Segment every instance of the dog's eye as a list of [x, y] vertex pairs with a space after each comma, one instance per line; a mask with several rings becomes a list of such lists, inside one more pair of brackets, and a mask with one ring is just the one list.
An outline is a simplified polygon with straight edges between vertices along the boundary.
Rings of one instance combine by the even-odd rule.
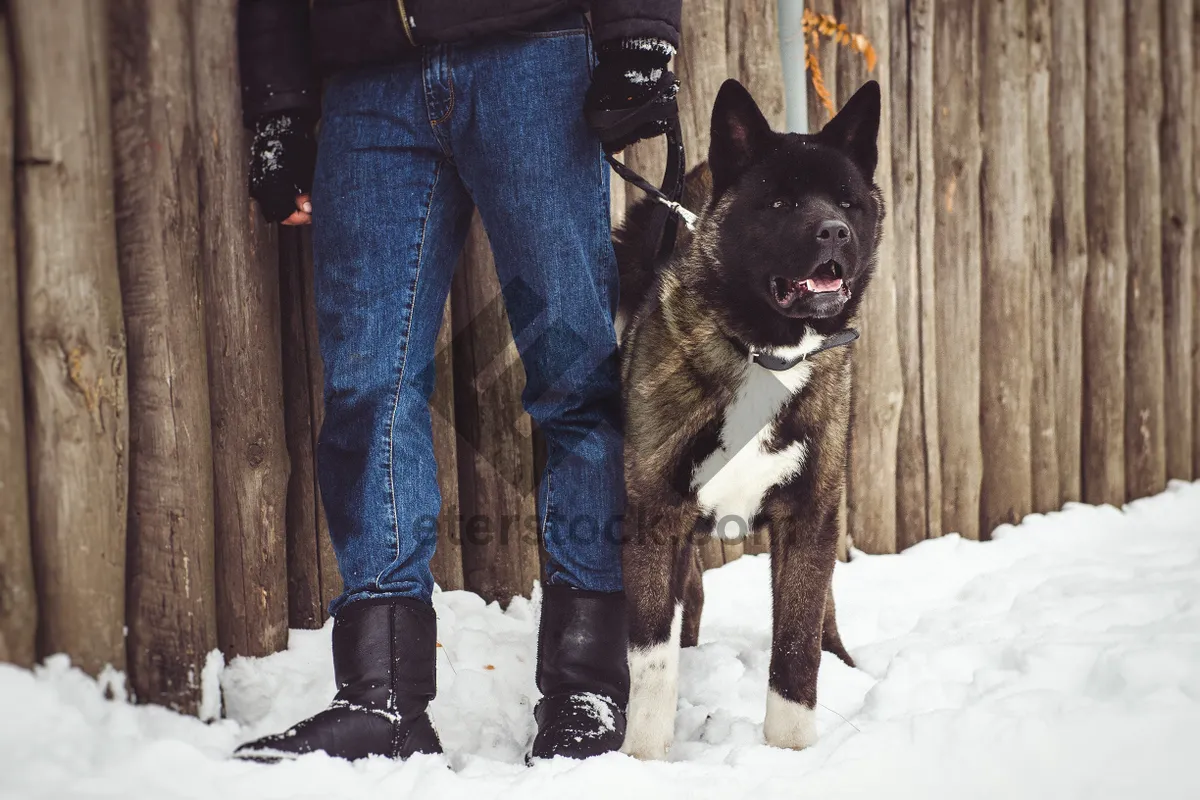
[[844, 209], [850, 209], [853, 205], [848, 201], [842, 201], [838, 204]]
[[778, 199], [773, 202], [771, 206], [774, 209], [792, 208], [794, 204], [791, 201], [783, 199]]

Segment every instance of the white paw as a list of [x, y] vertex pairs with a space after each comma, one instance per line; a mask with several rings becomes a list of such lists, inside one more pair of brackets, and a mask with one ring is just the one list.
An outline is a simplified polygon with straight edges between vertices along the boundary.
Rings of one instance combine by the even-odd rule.
[[663, 719], [636, 719], [631, 716], [628, 720], [625, 739], [621, 748], [621, 752], [641, 760], [665, 760], [673, 740], [674, 713]]
[[798, 750], [808, 747], [818, 741], [814, 709], [781, 696], [773, 689], [768, 690], [764, 734], [767, 744], [777, 747]]
[[669, 640], [665, 643], [648, 648], [631, 648], [629, 656], [631, 686], [625, 739], [620, 751], [643, 760], [658, 760], [665, 759], [673, 740], [678, 688], [679, 646], [682, 615], [682, 608], [677, 606]]

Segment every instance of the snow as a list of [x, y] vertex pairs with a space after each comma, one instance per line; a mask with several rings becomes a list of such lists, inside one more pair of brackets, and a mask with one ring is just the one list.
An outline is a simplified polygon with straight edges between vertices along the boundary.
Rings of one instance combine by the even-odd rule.
[[324, 706], [333, 694], [328, 631], [293, 631], [289, 650], [263, 659], [210, 660], [202, 672], [206, 713], [214, 713], [218, 677], [227, 718], [212, 723], [125, 701], [122, 675], [110, 672], [97, 682], [56, 656], [32, 672], [0, 665], [0, 798], [240, 798], [527, 797], [611, 798], [614, 789], [630, 797], [862, 797], [874, 792], [891, 798], [1200, 797], [1200, 484], [1174, 483], [1164, 494], [1119, 509], [1076, 505], [996, 531], [994, 542], [976, 543], [947, 535], [895, 556], [862, 556], [838, 568], [834, 580], [842, 636], [860, 667], [852, 670], [826, 654], [820, 675], [817, 744], [802, 753], [771, 749], [761, 739], [769, 655], [770, 603], [766, 557], [747, 557], [705, 576], [707, 599], [700, 646], [682, 652], [676, 739], [669, 762], [643, 763], [617, 752], [581, 763], [559, 759], [527, 768], [522, 761], [533, 733], [536, 600], [515, 599], [505, 611], [464, 592], [439, 593], [439, 694], [431, 711], [449, 755], [348, 763], [317, 754], [275, 766], [229, 760], [238, 742], [287, 727]]

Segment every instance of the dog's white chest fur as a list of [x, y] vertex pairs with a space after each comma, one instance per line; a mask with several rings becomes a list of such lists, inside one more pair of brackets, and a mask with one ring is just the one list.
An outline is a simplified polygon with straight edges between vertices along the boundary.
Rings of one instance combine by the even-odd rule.
[[[726, 410], [718, 448], [694, 469], [692, 485], [701, 507], [717, 519], [713, 535], [724, 538], [737, 538], [751, 532], [752, 521], [759, 511], [764, 497], [771, 489], [798, 473], [804, 464], [807, 448], [805, 441], [792, 442], [778, 451], [768, 450], [778, 416], [786, 403], [807, 384], [813, 370], [810, 361], [800, 361], [788, 371], [772, 371], [752, 362], [747, 364], [735, 397]], [[773, 351], [782, 357], [816, 350], [822, 338], [811, 333], [797, 347]]]

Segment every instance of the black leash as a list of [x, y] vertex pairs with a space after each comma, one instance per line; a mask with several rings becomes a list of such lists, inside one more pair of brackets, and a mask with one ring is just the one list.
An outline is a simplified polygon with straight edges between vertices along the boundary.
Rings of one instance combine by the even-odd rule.
[[[645, 192], [660, 205], [653, 210], [645, 244], [653, 263], [657, 265], [668, 259], [673, 251], [680, 218], [689, 230], [694, 230], [697, 216], [681, 205], [686, 169], [686, 158], [678, 119], [677, 102], [673, 98], [665, 107], [672, 120], [666, 132], [667, 161], [661, 188], [655, 186], [636, 172], [606, 152], [604, 157], [621, 178]], [[639, 107], [627, 109], [596, 111], [589, 115], [589, 124], [605, 140], [618, 139], [631, 133], [647, 122], [661, 118], [664, 108], [656, 93], [651, 100]]]
[[749, 357], [751, 361], [771, 371], [786, 371], [817, 354], [838, 347], [848, 345], [858, 339], [860, 335], [856, 329], [849, 328], [826, 337], [820, 346], [814, 350], [791, 359], [787, 359], [771, 354], [749, 349]]

